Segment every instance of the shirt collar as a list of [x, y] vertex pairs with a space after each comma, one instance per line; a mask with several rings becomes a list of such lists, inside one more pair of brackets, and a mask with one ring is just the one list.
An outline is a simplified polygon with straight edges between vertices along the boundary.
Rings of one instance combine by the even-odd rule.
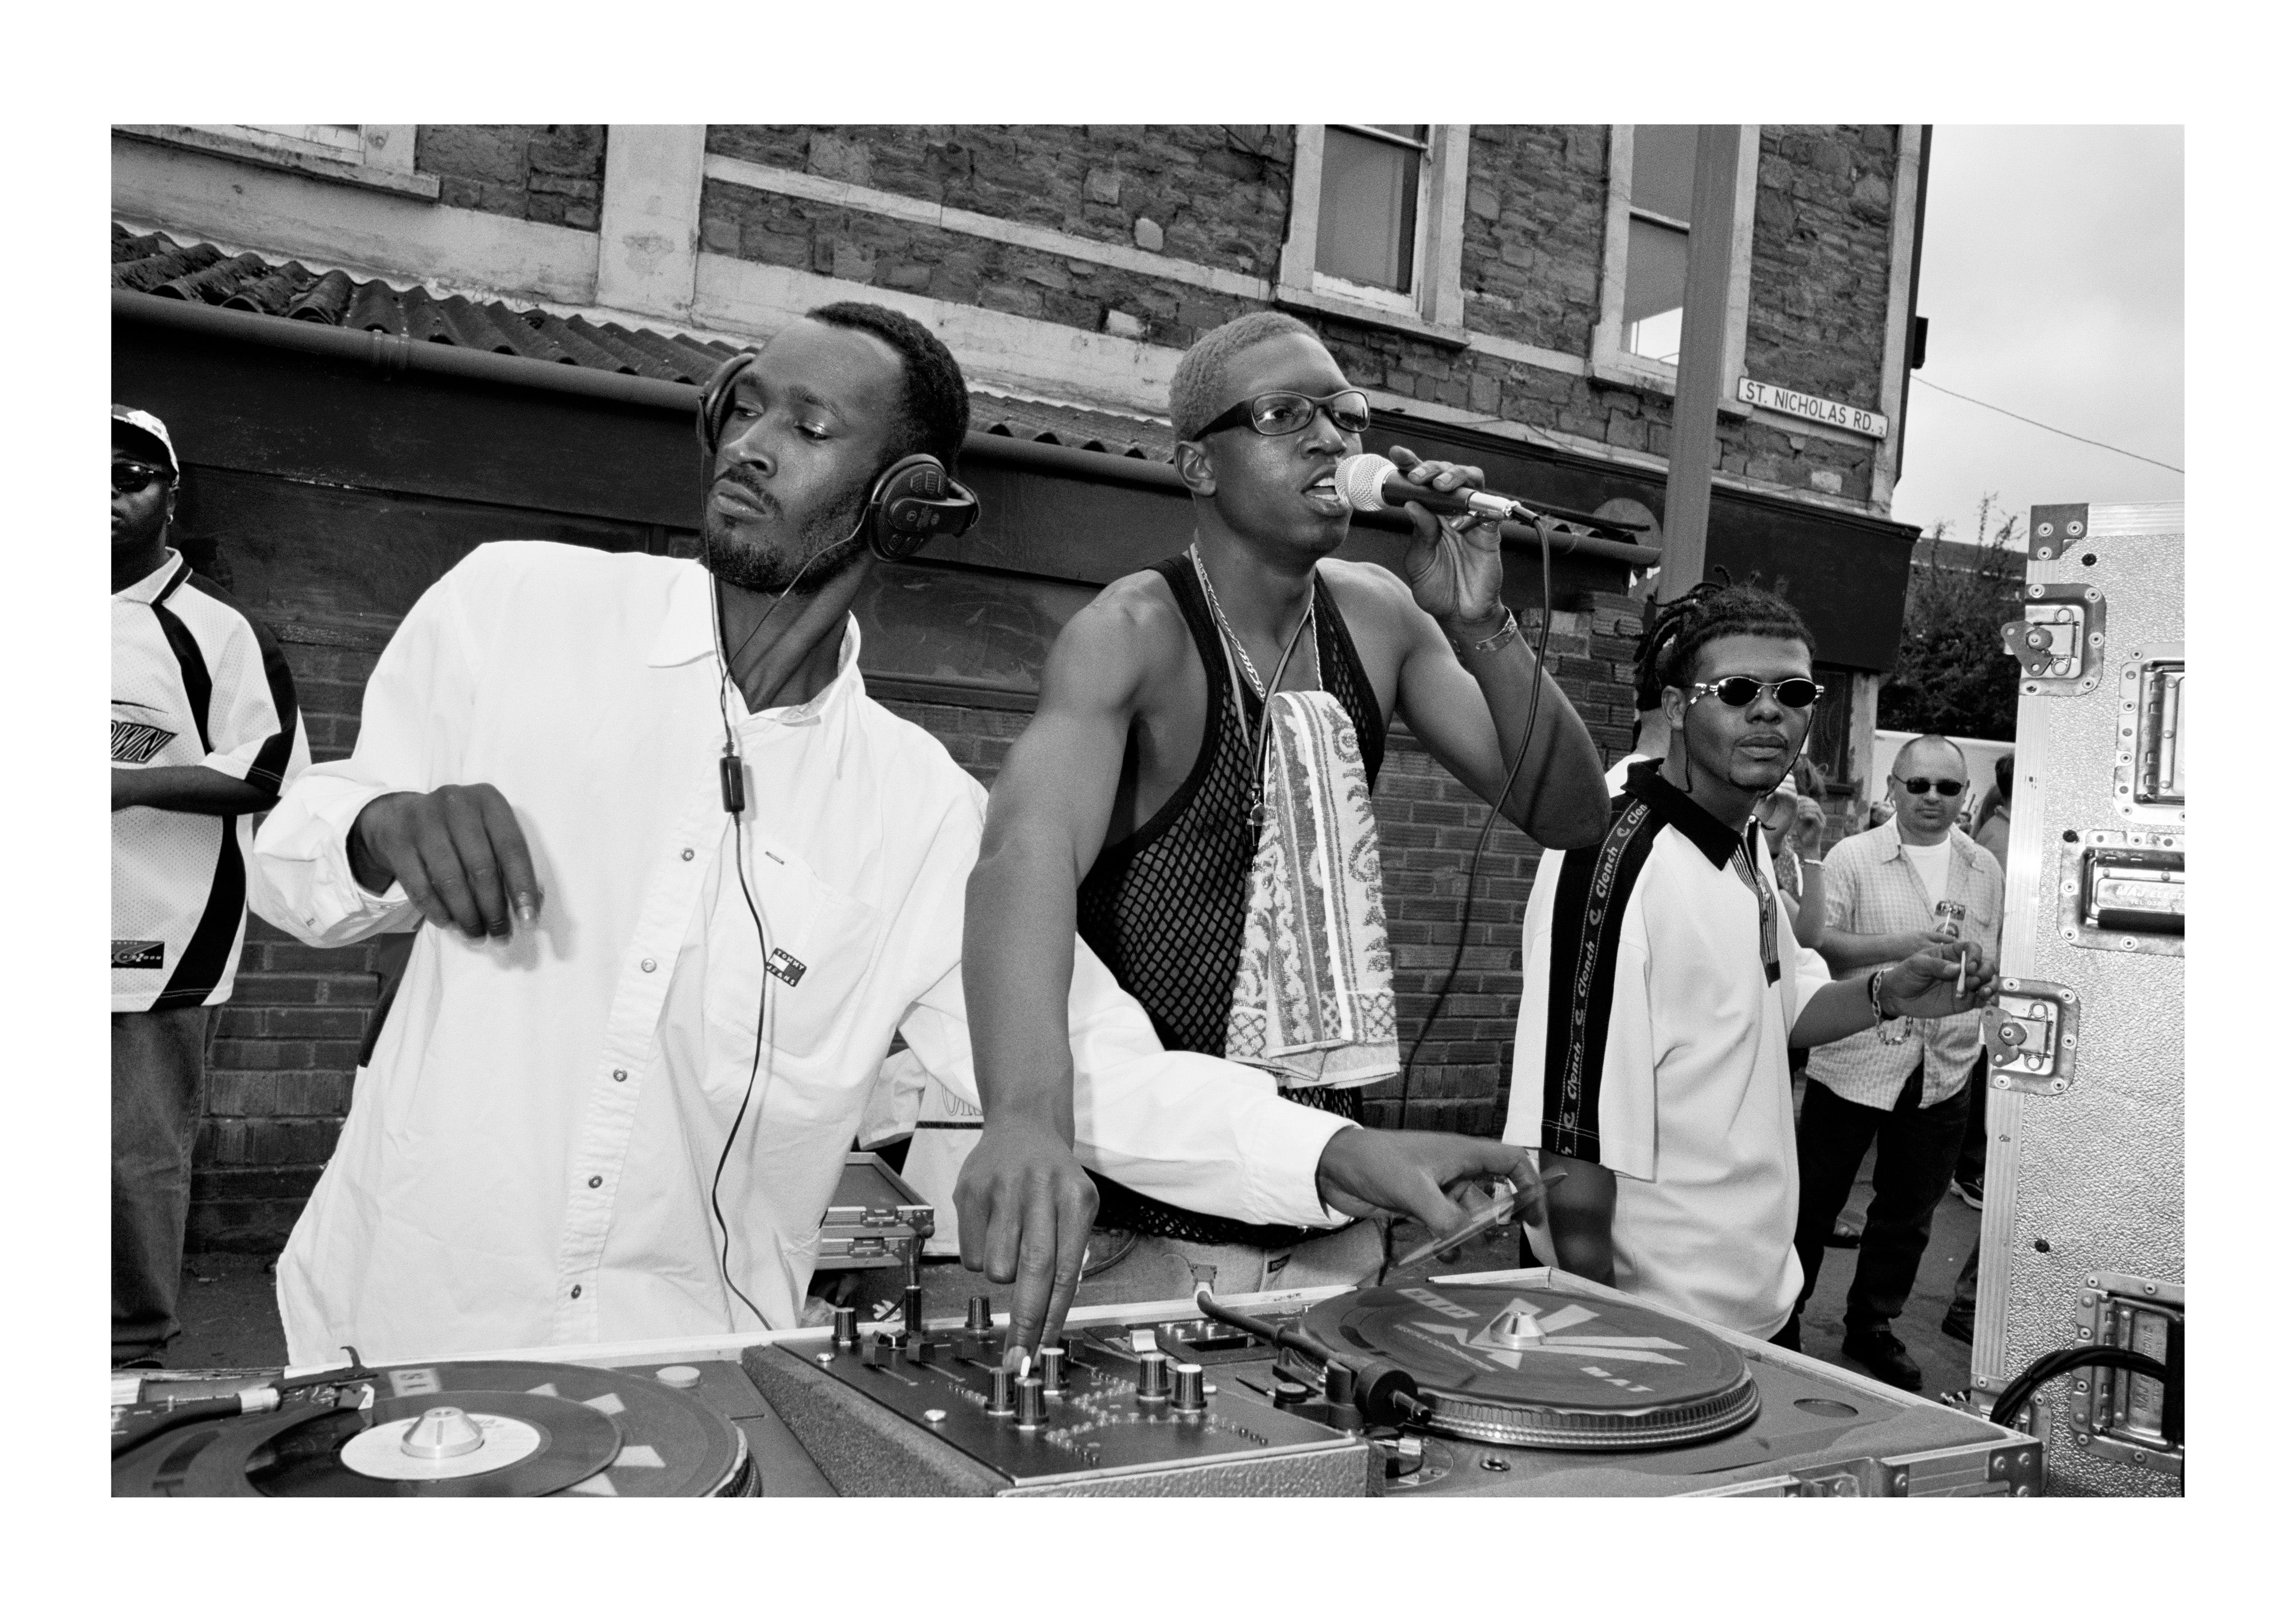
[[1689, 839], [1718, 871], [1726, 867], [1742, 844], [1743, 831], [1734, 831], [1699, 805], [1687, 793], [1669, 782], [1662, 775], [1662, 762], [1652, 760], [1634, 764], [1627, 775], [1627, 791], [1652, 807], [1661, 824], [1671, 825]]
[[154, 571], [126, 588], [112, 594], [114, 601], [144, 603], [155, 603], [164, 599], [190, 571], [188, 563], [171, 547], [166, 551], [164, 562]]

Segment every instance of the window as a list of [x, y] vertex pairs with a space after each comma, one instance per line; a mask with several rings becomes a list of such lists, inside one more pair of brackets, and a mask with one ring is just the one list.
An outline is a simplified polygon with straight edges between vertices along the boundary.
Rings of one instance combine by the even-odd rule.
[[[1595, 331], [1592, 360], [1596, 377], [1670, 389], [1681, 343], [1698, 126], [1613, 126], [1611, 135], [1608, 214], [1602, 286], [1602, 319]], [[1746, 126], [1741, 132], [1732, 217], [1731, 267], [1724, 342], [1723, 412], [1742, 415], [1747, 408], [1734, 400], [1734, 385], [1743, 364], [1759, 126]]]
[[1624, 348], [1639, 357], [1672, 364], [1678, 358], [1685, 295], [1697, 126], [1641, 126], [1636, 127], [1630, 169]]
[[1458, 262], [1464, 235], [1469, 129], [1466, 126], [1314, 125], [1296, 127], [1291, 217], [1275, 291], [1275, 302], [1418, 332], [1457, 346], [1464, 341]]
[[1427, 173], [1426, 126], [1328, 126], [1324, 132], [1316, 266], [1319, 276], [1406, 296], [1411, 293], [1420, 256], [1418, 240], [1422, 190]]

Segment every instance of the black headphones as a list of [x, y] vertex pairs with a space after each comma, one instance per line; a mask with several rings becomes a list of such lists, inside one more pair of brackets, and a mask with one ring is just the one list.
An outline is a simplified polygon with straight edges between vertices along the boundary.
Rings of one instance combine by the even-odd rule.
[[[976, 494], [952, 478], [936, 456], [917, 452], [899, 458], [880, 474], [871, 491], [858, 527], [873, 555], [884, 561], [898, 561], [911, 556], [935, 537], [961, 537], [977, 523], [981, 507]], [[757, 356], [753, 350], [724, 361], [702, 388], [698, 402], [696, 430], [702, 455], [702, 474], [705, 490], [714, 477], [714, 458], [732, 406], [734, 380]]]

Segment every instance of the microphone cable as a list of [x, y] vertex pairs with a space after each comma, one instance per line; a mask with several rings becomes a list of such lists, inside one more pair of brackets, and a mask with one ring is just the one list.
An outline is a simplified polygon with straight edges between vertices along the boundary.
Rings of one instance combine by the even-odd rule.
[[[1532, 741], [1547, 676], [1546, 665], [1554, 610], [1551, 570], [1551, 531], [1545, 517], [1534, 514], [1540, 547], [1542, 586], [1541, 627], [1534, 659], [1534, 688], [1521, 737], [1498, 794], [1494, 799], [1472, 853], [1464, 895], [1457, 943], [1433, 1003], [1414, 1041], [1401, 1069], [1397, 1129], [1406, 1129], [1413, 1066], [1448, 995], [1464, 959], [1474, 903], [1474, 887], [1494, 825], [1516, 782]], [[1382, 1280], [1387, 1266], [1384, 1243]]]

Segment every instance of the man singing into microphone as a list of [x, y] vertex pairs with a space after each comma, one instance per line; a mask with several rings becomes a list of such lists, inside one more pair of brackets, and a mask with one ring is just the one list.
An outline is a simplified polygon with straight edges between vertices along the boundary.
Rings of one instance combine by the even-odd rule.
[[[1002, 766], [967, 904], [965, 971], [978, 1069], [1001, 1077], [1008, 1110], [969, 1159], [961, 1184], [1037, 1155], [1060, 1134], [1070, 1061], [1062, 1026], [1081, 938], [1144, 1007], [1167, 1046], [1241, 1060], [1272, 1073], [1292, 1098], [1354, 1120], [1361, 1089], [1400, 1068], [1371, 799], [1390, 718], [1399, 710], [1434, 756], [1488, 801], [1497, 798], [1516, 750], [1526, 752], [1501, 812], [1545, 845], [1569, 847], [1601, 837], [1606, 804], [1600, 758], [1578, 716], [1537, 662], [1499, 597], [1502, 570], [1496, 523], [1444, 524], [1414, 503], [1409, 586], [1380, 566], [1335, 561], [1351, 517], [1333, 476], [1370, 424], [1369, 407], [1310, 329], [1291, 316], [1263, 311], [1210, 332], [1183, 357], [1170, 389], [1177, 466], [1193, 497], [1196, 538], [1186, 553], [1114, 583], [1064, 627], [1046, 664], [1037, 715]], [[1379, 1263], [1380, 1238], [1367, 1223], [1332, 1233], [1184, 1211], [1120, 1175], [1098, 1179], [1103, 1242], [1152, 1294], [1184, 1294], [1208, 1273], [1222, 1291], [1359, 1280]], [[1412, 486], [1444, 494], [1480, 487], [1480, 471], [1396, 452]]]
[[[703, 563], [531, 542], [482, 546], [427, 591], [392, 638], [368, 686], [356, 753], [299, 778], [260, 833], [253, 888], [263, 916], [322, 946], [425, 923], [333, 1155], [279, 1263], [279, 1295], [292, 1361], [318, 1361], [348, 1342], [369, 1358], [794, 1326], [813, 1267], [813, 1241], [881, 1061], [897, 1029], [943, 1081], [980, 1097], [992, 1134], [1013, 1113], [995, 1076], [974, 1077], [956, 963], [985, 795], [935, 741], [866, 697], [850, 605], [870, 572], [868, 499], [896, 460], [922, 452], [953, 464], [966, 429], [964, 384], [947, 348], [909, 317], [872, 305], [834, 304], [791, 323], [710, 398]], [[1325, 1221], [1327, 1200], [1412, 1209], [1447, 1229], [1464, 1217], [1442, 1190], [1477, 1173], [1528, 1175], [1521, 1152], [1474, 1139], [1348, 1131], [1234, 1066], [1161, 1049], [1139, 1009], [1085, 953], [1057, 1022], [1075, 1142], [972, 1189], [962, 1231], [967, 1259], [1019, 1289], [1014, 1328], [1029, 1345], [1054, 1293], [1060, 1201], [1091, 1198], [1075, 1154], [1179, 1205], [1254, 1221]]]

